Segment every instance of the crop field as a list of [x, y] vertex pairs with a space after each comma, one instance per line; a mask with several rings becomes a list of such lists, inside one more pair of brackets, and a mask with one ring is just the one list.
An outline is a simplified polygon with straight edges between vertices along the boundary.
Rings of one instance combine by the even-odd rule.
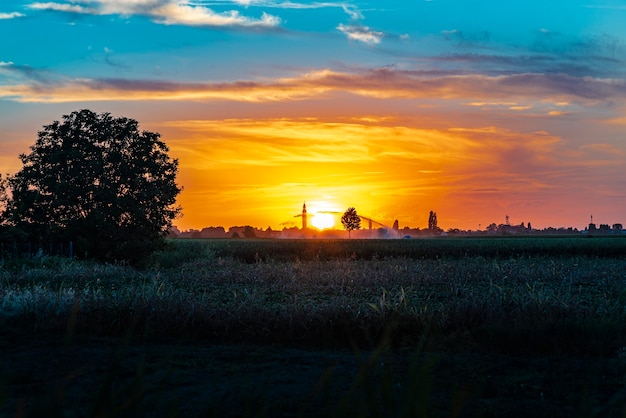
[[626, 416], [626, 237], [526, 237], [444, 238], [401, 240], [174, 240], [139, 267], [97, 264], [54, 257], [0, 260], [0, 416], [59, 416], [337, 416], [366, 417], [461, 416]]

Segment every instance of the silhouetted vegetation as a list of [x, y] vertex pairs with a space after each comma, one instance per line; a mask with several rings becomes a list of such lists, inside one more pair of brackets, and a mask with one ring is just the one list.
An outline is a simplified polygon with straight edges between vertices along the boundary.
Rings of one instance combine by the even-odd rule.
[[354, 207], [349, 207], [344, 213], [341, 218], [341, 222], [343, 226], [348, 232], [350, 238], [351, 231], [360, 229], [361, 225], [361, 219], [358, 214]]
[[[138, 121], [126, 118], [113, 118], [109, 113], [97, 114], [88, 110], [82, 110], [63, 116], [62, 122], [56, 121], [43, 127], [29, 153], [20, 155], [23, 166], [19, 172], [0, 182], [1, 223], [16, 228], [25, 234], [29, 245], [47, 251], [49, 247], [73, 246], [72, 256], [104, 260], [137, 262], [162, 245], [167, 231], [180, 209], [174, 205], [180, 189], [176, 184], [178, 162], [169, 158], [168, 149], [158, 133], [139, 130]], [[2, 239], [3, 244], [12, 244], [11, 239]]]

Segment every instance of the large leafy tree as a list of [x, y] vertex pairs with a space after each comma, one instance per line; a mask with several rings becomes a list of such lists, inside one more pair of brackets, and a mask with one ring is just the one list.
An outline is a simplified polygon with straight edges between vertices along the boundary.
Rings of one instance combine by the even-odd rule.
[[356, 209], [353, 207], [349, 207], [344, 213], [341, 219], [342, 224], [349, 234], [349, 239], [352, 230], [356, 230], [360, 229], [361, 225], [361, 219], [357, 213]]
[[176, 183], [178, 161], [168, 156], [168, 147], [160, 139], [160, 134], [141, 130], [136, 120], [122, 117], [114, 118], [108, 113], [97, 114], [89, 110], [80, 110], [64, 116], [62, 120], [43, 127], [30, 153], [19, 155], [24, 167], [8, 179], [10, 193], [5, 216], [9, 222], [26, 232], [31, 238], [46, 242], [73, 241], [76, 255], [101, 259], [136, 261], [158, 246], [181, 209], [176, 205], [176, 198], [181, 190]]

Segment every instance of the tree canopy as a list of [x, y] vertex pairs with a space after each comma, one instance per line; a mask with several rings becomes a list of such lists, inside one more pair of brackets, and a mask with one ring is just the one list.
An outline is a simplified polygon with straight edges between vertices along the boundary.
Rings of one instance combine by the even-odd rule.
[[349, 207], [344, 213], [341, 219], [342, 224], [347, 231], [348, 229], [349, 236], [350, 238], [351, 231], [354, 230], [360, 229], [361, 225], [361, 219], [357, 213], [356, 209], [353, 207]]
[[23, 166], [19, 172], [8, 178], [8, 195], [4, 217], [6, 222], [23, 230], [31, 239], [47, 242], [73, 241], [76, 255], [111, 260], [138, 260], [160, 243], [180, 211], [175, 199], [181, 190], [176, 183], [178, 161], [169, 157], [169, 149], [160, 139], [160, 134], [141, 130], [136, 120], [123, 117], [114, 118], [108, 113], [97, 114], [89, 110], [80, 110], [64, 116], [62, 120], [43, 127], [29, 153], [20, 155]]

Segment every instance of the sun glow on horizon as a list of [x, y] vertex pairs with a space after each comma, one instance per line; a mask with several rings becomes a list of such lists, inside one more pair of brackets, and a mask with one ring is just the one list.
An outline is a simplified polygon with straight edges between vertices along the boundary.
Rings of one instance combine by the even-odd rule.
[[[171, 151], [181, 162], [180, 182], [192, 193], [183, 191], [180, 202], [187, 214], [182, 227], [201, 228], [208, 225], [236, 225], [243, 223], [283, 227], [290, 222], [299, 227], [293, 217], [300, 213], [297, 202], [303, 197], [319, 197], [306, 200], [309, 227], [321, 230], [341, 227], [337, 214], [354, 205], [363, 214], [376, 214], [375, 219], [390, 224], [397, 218], [403, 226], [424, 227], [430, 211], [435, 209], [455, 220], [453, 227], [468, 229], [480, 223], [489, 224], [518, 203], [504, 203], [498, 196], [496, 204], [488, 203], [486, 198], [511, 191], [532, 193], [535, 200], [545, 190], [558, 186], [558, 176], [549, 183], [533, 174], [539, 168], [550, 170], [560, 166], [559, 156], [565, 143], [559, 136], [540, 131], [527, 132], [489, 124], [477, 127], [459, 120], [454, 126], [426, 127], [412, 119], [395, 119], [392, 125], [374, 125], [353, 119], [347, 120], [316, 118], [262, 118], [258, 119], [186, 120], [162, 122], [156, 126], [172, 139]], [[504, 179], [504, 174], [534, 180], [513, 185]], [[537, 215], [527, 211], [523, 217], [537, 219]]]
[[322, 230], [325, 229], [329, 229], [335, 226], [335, 218], [333, 214], [327, 213], [315, 213], [311, 218], [311, 224], [318, 229]]

